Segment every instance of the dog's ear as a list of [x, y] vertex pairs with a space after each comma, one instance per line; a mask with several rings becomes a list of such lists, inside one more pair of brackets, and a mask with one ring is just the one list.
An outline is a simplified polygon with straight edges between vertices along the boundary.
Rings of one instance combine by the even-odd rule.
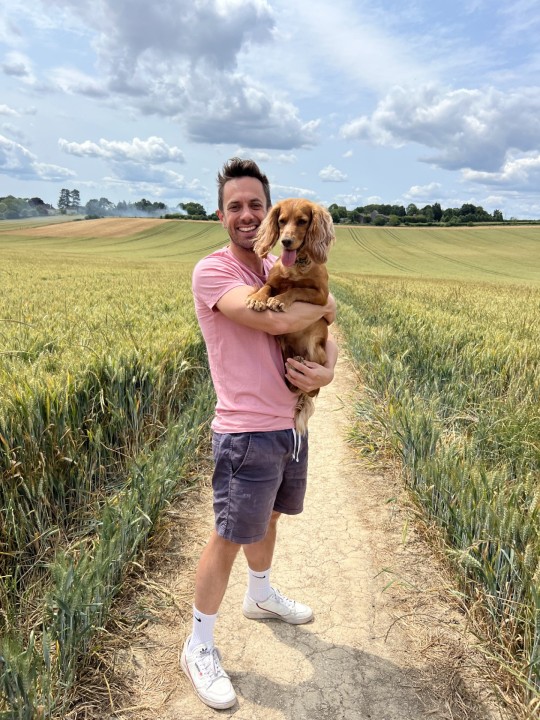
[[280, 210], [280, 204], [278, 203], [271, 208], [259, 227], [254, 248], [255, 253], [261, 258], [265, 258], [269, 253], [272, 248], [277, 242], [279, 238], [279, 228], [278, 221]]
[[324, 264], [327, 260], [329, 248], [335, 240], [333, 221], [329, 212], [323, 207], [318, 205], [314, 205], [312, 211], [312, 219], [307, 234], [307, 239], [306, 248], [313, 261], [318, 264]]

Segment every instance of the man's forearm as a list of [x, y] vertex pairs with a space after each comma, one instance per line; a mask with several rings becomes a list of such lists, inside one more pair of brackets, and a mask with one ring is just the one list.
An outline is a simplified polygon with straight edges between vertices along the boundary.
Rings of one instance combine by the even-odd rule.
[[246, 308], [246, 299], [253, 292], [253, 288], [246, 286], [240, 286], [227, 292], [217, 303], [217, 308], [230, 319], [243, 325], [275, 335], [279, 335], [302, 330], [323, 317], [330, 323], [335, 319], [336, 302], [331, 294], [325, 306], [321, 306], [308, 303], [296, 302], [285, 312], [275, 312], [269, 309], [259, 312]]
[[275, 313], [276, 329], [269, 329], [270, 334], [283, 334], [300, 331], [327, 315], [332, 317], [332, 322], [335, 315], [335, 301], [330, 297], [327, 304], [323, 306], [302, 302], [294, 302], [285, 313]]

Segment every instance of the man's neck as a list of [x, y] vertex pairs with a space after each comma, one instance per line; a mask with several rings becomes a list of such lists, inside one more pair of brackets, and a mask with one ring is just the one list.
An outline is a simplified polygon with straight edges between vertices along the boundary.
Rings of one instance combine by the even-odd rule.
[[246, 249], [239, 246], [232, 242], [229, 242], [229, 249], [235, 258], [259, 275], [263, 275], [264, 269], [263, 260], [255, 253], [253, 249]]

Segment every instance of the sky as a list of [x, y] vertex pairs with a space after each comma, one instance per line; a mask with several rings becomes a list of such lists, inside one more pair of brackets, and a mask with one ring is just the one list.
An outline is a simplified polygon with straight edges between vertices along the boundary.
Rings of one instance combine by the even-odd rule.
[[233, 156], [254, 158], [270, 179], [273, 199], [305, 197], [327, 206], [335, 202], [350, 209], [372, 203], [424, 206], [438, 201], [444, 209], [472, 202], [488, 211], [501, 210], [505, 218], [540, 218], [540, 3], [536, 0], [411, 0], [83, 0], [0, 0], [0, 196], [39, 197], [56, 207], [61, 188], [79, 189], [82, 203], [104, 196], [113, 202], [160, 201], [172, 208], [183, 202], [199, 202], [210, 213], [217, 208], [216, 172]]

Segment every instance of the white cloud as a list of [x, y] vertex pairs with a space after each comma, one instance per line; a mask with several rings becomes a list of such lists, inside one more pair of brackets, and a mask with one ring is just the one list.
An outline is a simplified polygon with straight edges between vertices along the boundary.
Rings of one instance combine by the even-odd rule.
[[67, 141], [63, 138], [59, 139], [59, 147], [66, 153], [83, 157], [97, 157], [116, 162], [128, 161], [133, 163], [148, 164], [159, 164], [167, 162], [185, 162], [184, 155], [178, 147], [170, 146], [161, 138], [153, 136], [145, 140], [134, 138], [131, 142], [121, 141], [112, 141], [101, 139], [96, 143], [87, 140], [81, 143]]
[[8, 139], [4, 136], [0, 135], [0, 172], [11, 177], [19, 179], [28, 180], [58, 181], [75, 177], [76, 173], [66, 168], [51, 164], [40, 163], [35, 155], [18, 143]]
[[419, 88], [395, 87], [378, 105], [371, 117], [362, 116], [344, 125], [341, 129], [342, 138], [372, 141], [374, 144], [398, 147], [408, 143], [417, 143], [436, 150], [438, 154], [420, 159], [442, 168], [453, 170], [464, 168], [490, 172], [498, 171], [504, 163], [507, 151], [513, 148], [525, 152], [536, 149], [540, 144], [540, 96], [537, 88], [524, 88], [505, 93], [492, 88], [476, 89], [440, 90], [432, 85]]
[[3, 104], [0, 104], [0, 115], [13, 116], [17, 116], [19, 113], [15, 110], [7, 105]]
[[259, 87], [246, 85], [241, 77], [222, 78], [219, 87], [211, 83], [209, 87], [189, 95], [192, 99], [185, 121], [186, 128], [189, 138], [197, 142], [224, 143], [239, 143], [245, 147], [272, 150], [289, 150], [300, 147], [311, 147], [318, 142], [317, 132], [319, 125], [319, 120], [304, 122], [298, 117], [297, 108], [290, 103], [279, 98]]
[[319, 176], [323, 182], [343, 182], [347, 180], [347, 175], [331, 165], [328, 165], [319, 172]]
[[98, 99], [107, 97], [109, 92], [103, 81], [97, 80], [86, 74], [74, 68], [61, 67], [53, 69], [50, 73], [50, 80], [62, 91], [69, 94], [79, 94]]
[[3, 123], [1, 126], [2, 131], [8, 135], [18, 140], [22, 143], [30, 144], [30, 141], [25, 132], [21, 130], [18, 126], [16, 126], [11, 123]]
[[171, 189], [186, 189], [195, 190], [201, 187], [198, 180], [189, 181], [183, 176], [173, 171], [160, 168], [143, 166], [138, 163], [123, 163], [115, 165], [114, 169], [115, 175], [106, 179], [109, 181], [117, 181], [140, 184], [145, 183], [147, 187], [152, 186], [152, 192], [156, 192], [156, 186], [162, 186]]
[[534, 190], [538, 188], [540, 183], [540, 152], [532, 152], [526, 155], [517, 157], [515, 154], [510, 154], [499, 172], [490, 172], [476, 171], [467, 169], [462, 172], [462, 176], [465, 181], [486, 185], [507, 186], [515, 189]]
[[68, 94], [81, 94], [96, 99], [105, 98], [119, 106], [123, 102], [140, 113], [171, 118], [183, 126], [189, 139], [201, 143], [240, 143], [248, 147], [288, 150], [301, 147], [311, 147], [317, 143], [317, 119], [302, 120], [297, 107], [282, 94], [264, 87], [247, 74], [238, 71], [238, 58], [245, 50], [271, 42], [275, 22], [272, 8], [266, 0], [204, 0], [194, 3], [189, 0], [169, 0], [156, 4], [135, 0], [103, 0], [97, 4], [88, 0], [51, 0], [52, 6], [70, 15], [71, 23], [79, 22], [86, 33], [93, 33], [93, 46], [97, 56], [97, 73], [93, 75], [73, 67], [57, 67], [47, 75], [57, 88]]
[[3, 71], [5, 75], [13, 76], [26, 83], [33, 83], [35, 79], [30, 58], [22, 53], [17, 51], [12, 51], [7, 54], [1, 65]]
[[312, 190], [307, 188], [295, 186], [283, 185], [273, 183], [271, 188], [273, 200], [279, 200], [291, 197], [303, 197], [315, 199], [316, 193]]
[[441, 183], [433, 182], [422, 186], [416, 185], [412, 186], [404, 195], [405, 199], [423, 201], [429, 203], [433, 202], [442, 189]]

